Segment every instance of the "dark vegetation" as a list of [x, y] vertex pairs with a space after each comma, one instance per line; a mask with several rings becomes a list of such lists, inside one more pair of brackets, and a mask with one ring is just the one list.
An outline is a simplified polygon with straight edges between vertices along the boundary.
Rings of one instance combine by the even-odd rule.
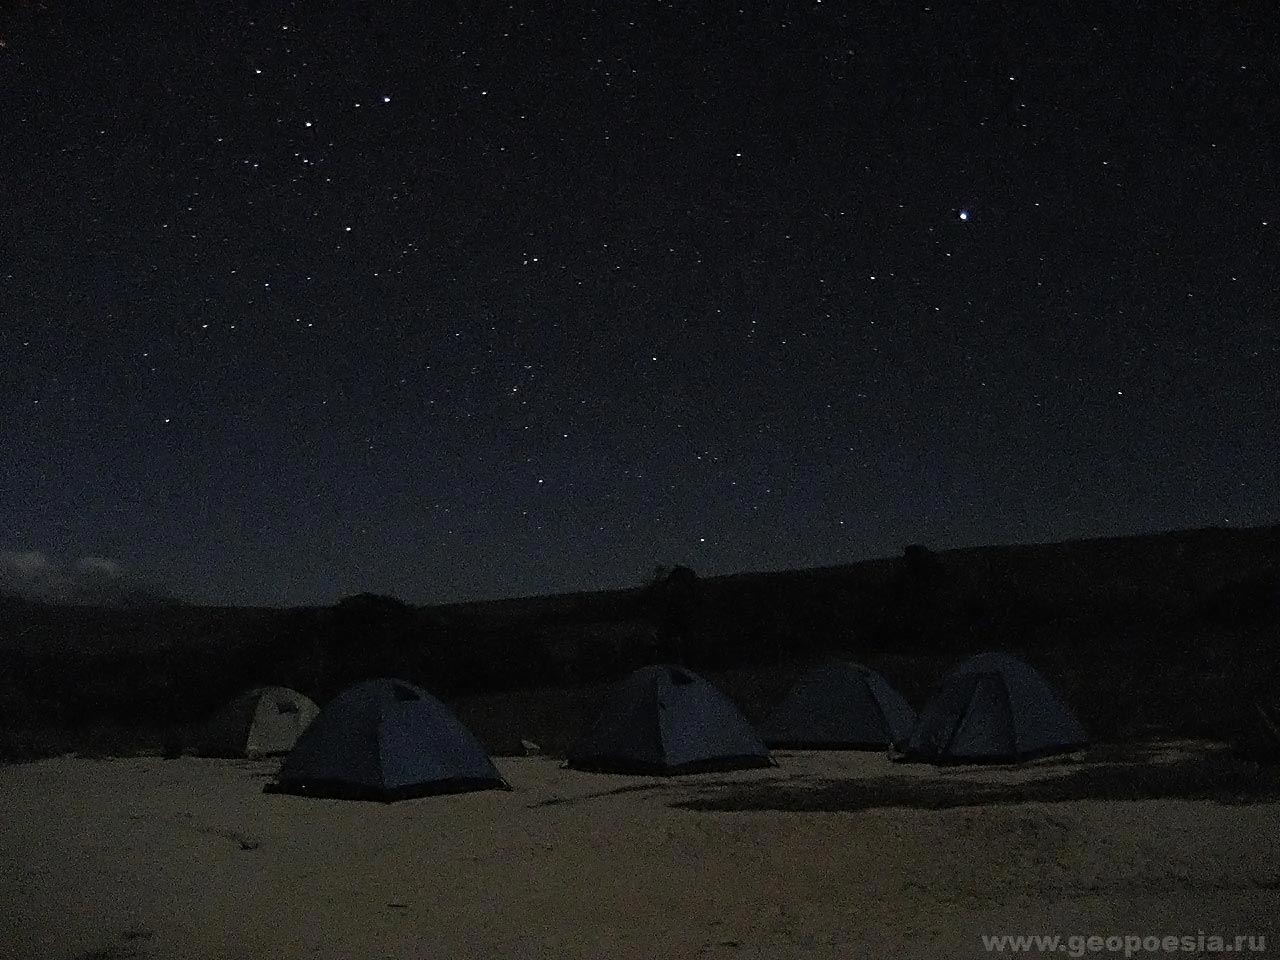
[[1276, 699], [1280, 684], [1280, 526], [1242, 530], [1217, 529], [1050, 545], [978, 548], [937, 553], [913, 544], [900, 557], [812, 570], [702, 578], [686, 567], [658, 568], [649, 584], [631, 590], [427, 607], [410, 606], [393, 597], [357, 593], [326, 609], [240, 609], [158, 604], [114, 607], [53, 606], [0, 597], [0, 755], [16, 760], [60, 751], [115, 752], [157, 749], [241, 690], [267, 682], [295, 687], [322, 703], [357, 678], [390, 675], [419, 683], [446, 699], [496, 749], [527, 739], [561, 752], [599, 701], [610, 679], [648, 661], [679, 660], [708, 673], [754, 717], [773, 705], [808, 659], [825, 654], [845, 655], [879, 669], [918, 705], [957, 658], [985, 649], [1005, 649], [1024, 656], [1058, 684], [1096, 738], [1111, 740], [1187, 734], [1231, 741], [1251, 726], [1250, 698]]

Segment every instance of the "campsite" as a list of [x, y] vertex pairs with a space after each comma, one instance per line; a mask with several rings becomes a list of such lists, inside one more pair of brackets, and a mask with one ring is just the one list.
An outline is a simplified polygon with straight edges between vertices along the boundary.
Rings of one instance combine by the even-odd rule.
[[849, 957], [909, 946], [913, 957], [985, 956], [981, 935], [1081, 931], [1269, 933], [1280, 901], [1280, 751], [1260, 720], [1276, 675], [1276, 527], [968, 551], [905, 550], [901, 556], [835, 569], [717, 578], [670, 571], [629, 592], [422, 609], [364, 595], [323, 611], [209, 611], [175, 606], [59, 608], [7, 601], [4, 619], [6, 802], [3, 956], [114, 960], [160, 957]]
[[555, 3], [474, 0], [0, 1], [0, 960], [814, 960], [1280, 954], [1280, 91], [1279, 0], [1026, 3], [1022, 0]]

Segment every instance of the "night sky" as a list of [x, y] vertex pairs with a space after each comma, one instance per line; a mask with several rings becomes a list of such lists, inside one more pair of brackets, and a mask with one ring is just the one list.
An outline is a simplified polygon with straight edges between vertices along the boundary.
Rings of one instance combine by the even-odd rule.
[[852, 562], [921, 542], [938, 548], [1280, 521], [1275, 465], [1280, 459], [1280, 38], [1270, 3], [1074, 2], [516, 4], [399, 2], [5, 4], [0, 32], [0, 547], [10, 572], [95, 565], [202, 603], [322, 604], [365, 589], [424, 603], [640, 585], [658, 564], [685, 563], [702, 575]]

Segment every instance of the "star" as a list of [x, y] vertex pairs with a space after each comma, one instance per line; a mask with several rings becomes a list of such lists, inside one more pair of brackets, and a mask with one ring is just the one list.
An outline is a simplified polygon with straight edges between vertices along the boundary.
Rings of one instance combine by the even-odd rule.
[[[40, 75], [71, 75], [121, 91], [109, 124], [88, 107], [42, 114], [38, 89], [17, 96], [4, 141], [33, 188], [0, 194], [4, 220], [40, 224], [38, 241], [4, 262], [0, 291], [19, 319], [0, 327], [0, 346], [25, 344], [15, 406], [39, 423], [0, 417], [0, 446], [17, 434], [32, 451], [16, 468], [36, 487], [42, 462], [65, 459], [58, 496], [85, 509], [76, 528], [110, 531], [117, 518], [92, 492], [106, 458], [125, 489], [186, 490], [196, 508], [211, 492], [176, 480], [217, 477], [223, 449], [249, 449], [261, 460], [231, 522], [259, 524], [247, 504], [307, 499], [324, 487], [359, 489], [354, 525], [320, 510], [302, 530], [288, 511], [262, 518], [263, 542], [284, 561], [228, 556], [207, 510], [183, 511], [183, 531], [237, 599], [330, 601], [344, 590], [385, 587], [420, 602], [623, 583], [647, 553], [691, 548], [726, 571], [774, 566], [793, 548], [821, 564], [896, 551], [908, 536], [977, 543], [1011, 535], [1010, 505], [1027, 505], [1037, 536], [1073, 535], [1120, 469], [1163, 490], [1159, 517], [1120, 505], [1106, 523], [1194, 527], [1227, 495], [1236, 522], [1271, 520], [1276, 503], [1260, 481], [1277, 448], [1263, 427], [1277, 342], [1270, 280], [1278, 221], [1265, 152], [1235, 118], [1266, 113], [1262, 49], [1219, 17], [1200, 24], [1212, 48], [1241, 52], [1183, 102], [1163, 95], [1162, 50], [1183, 50], [1178, 11], [1162, 18], [1128, 70], [1109, 44], [1049, 23], [1025, 36], [997, 19], [975, 23], [942, 5], [888, 13], [903, 30], [861, 32], [853, 50], [824, 30], [779, 30], [776, 18], [743, 6], [731, 30], [703, 21], [681, 45], [663, 11], [603, 12], [574, 27], [580, 56], [545, 56], [559, 18], [500, 5], [478, 30], [444, 16], [424, 58], [417, 19], [396, 8], [373, 30], [359, 16], [345, 23], [342, 46], [323, 55], [287, 1], [269, 1], [210, 72], [181, 69], [202, 56], [200, 31], [175, 33], [158, 49], [128, 21], [149, 52], [142, 66], [91, 40], [110, 17], [90, 12], [62, 23], [77, 42], [26, 48]], [[907, 123], [881, 130], [898, 97], [877, 71], [899, 60], [912, 30], [935, 40], [955, 31], [974, 57], [935, 72]], [[541, 493], [565, 544], [605, 525], [616, 553], [589, 561], [491, 549], [507, 536], [498, 520]], [[473, 542], [456, 556], [433, 545], [444, 533], [415, 508], [424, 496], [448, 498]], [[776, 50], [798, 88], [817, 92], [794, 108], [743, 94], [770, 84], [766, 50]], [[385, 430], [371, 444], [401, 467], [392, 477], [329, 454], [359, 445], [368, 423]], [[379, 513], [363, 542], [309, 570], [309, 539], [345, 537]], [[1185, 488], [1156, 472], [1163, 451], [1204, 462], [1204, 476]], [[129, 536], [161, 544], [172, 532], [141, 511]], [[777, 498], [781, 549], [752, 532]], [[948, 493], [918, 510], [922, 474], [945, 478]], [[1070, 78], [1108, 76], [1107, 97], [1091, 103]], [[170, 420], [151, 449], [127, 427]], [[1005, 501], [978, 496], [1009, 461]], [[120, 407], [94, 437], [77, 418]], [[393, 561], [413, 543], [423, 563], [411, 572]], [[432, 568], [481, 571], [440, 585]], [[30, 528], [49, 519], [32, 504], [18, 520]], [[175, 439], [191, 435], [182, 463], [170, 457]], [[950, 495], [966, 509], [929, 516]], [[1136, 186], [1113, 182], [1125, 170], [1142, 174]], [[174, 110], [149, 109], [161, 89]], [[1200, 229], [1177, 229], [1184, 210]]]

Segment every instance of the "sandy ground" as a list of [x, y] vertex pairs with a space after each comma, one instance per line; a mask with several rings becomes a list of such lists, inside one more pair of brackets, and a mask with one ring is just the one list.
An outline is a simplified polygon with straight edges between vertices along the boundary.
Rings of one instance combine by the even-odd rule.
[[576, 773], [545, 757], [497, 761], [514, 788], [382, 805], [263, 795], [275, 762], [67, 758], [0, 768], [0, 958], [25, 958], [335, 958], [843, 958], [874, 956], [954, 959], [982, 955], [981, 933], [1194, 934], [1198, 931], [1273, 935], [1280, 948], [1280, 806], [1167, 801], [1024, 804], [930, 810], [891, 808], [846, 813], [696, 812], [670, 804], [754, 781], [876, 777], [1018, 778], [1050, 775], [1035, 764], [1015, 771], [892, 766], [879, 754], [786, 752], [777, 768], [665, 780]]

